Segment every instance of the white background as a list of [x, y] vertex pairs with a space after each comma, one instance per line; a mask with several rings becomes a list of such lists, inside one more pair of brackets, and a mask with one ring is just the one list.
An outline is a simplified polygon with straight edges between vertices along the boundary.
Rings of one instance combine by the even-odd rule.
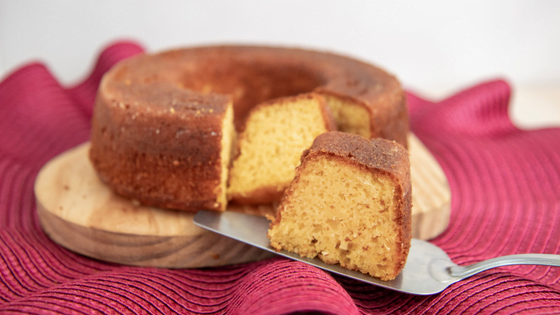
[[515, 123], [524, 128], [541, 126], [560, 125], [560, 1], [326, 1], [258, 0], [236, 1], [60, 1], [0, 0], [0, 77], [31, 61], [42, 61], [65, 84], [73, 84], [84, 78], [90, 70], [97, 55], [103, 47], [118, 39], [132, 39], [138, 41], [151, 52], [182, 46], [223, 43], [250, 43], [294, 46], [335, 52], [352, 56], [378, 65], [397, 75], [406, 88], [426, 97], [436, 99], [455, 91], [488, 79], [503, 78], [511, 83], [515, 93], [510, 113]]

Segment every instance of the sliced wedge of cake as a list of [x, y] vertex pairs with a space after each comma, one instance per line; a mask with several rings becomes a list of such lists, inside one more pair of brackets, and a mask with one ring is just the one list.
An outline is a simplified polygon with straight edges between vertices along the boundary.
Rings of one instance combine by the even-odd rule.
[[230, 171], [228, 194], [228, 198], [234, 202], [242, 204], [273, 203], [280, 200], [286, 187], [290, 184], [295, 175], [295, 169], [304, 150], [308, 148], [316, 137], [328, 131], [335, 130], [335, 125], [329, 109], [321, 95], [313, 93], [309, 93], [291, 97], [280, 98], [260, 104], [251, 110], [239, 135], [238, 150]]
[[279, 206], [276, 219], [271, 224], [268, 235], [271, 241], [271, 246], [278, 250], [283, 249], [310, 258], [317, 256], [325, 262], [331, 264], [339, 264], [344, 268], [361, 271], [384, 280], [394, 279], [405, 265], [411, 241], [411, 192], [410, 167], [408, 153], [401, 145], [393, 141], [378, 139], [367, 140], [361, 136], [338, 132], [329, 132], [319, 136], [301, 158], [301, 164], [297, 169], [296, 175]]

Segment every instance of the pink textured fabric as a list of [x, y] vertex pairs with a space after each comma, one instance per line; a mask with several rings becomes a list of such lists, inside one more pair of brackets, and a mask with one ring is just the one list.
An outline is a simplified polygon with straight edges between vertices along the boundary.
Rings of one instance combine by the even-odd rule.
[[[133, 43], [116, 43], [102, 53], [89, 79], [74, 88], [62, 87], [42, 64], [30, 64], [16, 71], [0, 83], [0, 312], [27, 313], [172, 313], [283, 314], [312, 311], [334, 314], [407, 313], [448, 313], [457, 312], [480, 313], [560, 313], [560, 268], [537, 266], [512, 266], [485, 272], [452, 286], [442, 293], [434, 296], [415, 296], [395, 292], [330, 274], [306, 265], [280, 258], [222, 268], [173, 270], [134, 267], [102, 262], [73, 253], [53, 243], [41, 230], [35, 208], [33, 184], [40, 167], [55, 155], [88, 140], [93, 102], [97, 86], [103, 73], [119, 60], [141, 52], [142, 48]], [[433, 242], [443, 248], [456, 263], [467, 264], [501, 255], [530, 252], [560, 254], [560, 128], [525, 131], [514, 128], [507, 115], [510, 88], [505, 81], [494, 81], [481, 84], [438, 103], [432, 103], [408, 94], [412, 129], [433, 153], [448, 177], [452, 192], [452, 213], [449, 228]]]

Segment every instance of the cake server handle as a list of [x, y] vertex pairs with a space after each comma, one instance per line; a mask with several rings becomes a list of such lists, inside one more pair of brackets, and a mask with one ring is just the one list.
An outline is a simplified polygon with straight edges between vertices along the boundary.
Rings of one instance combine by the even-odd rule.
[[454, 266], [447, 268], [451, 276], [463, 279], [483, 271], [497, 267], [513, 265], [543, 265], [560, 267], [560, 255], [548, 254], [518, 254], [514, 255], [508, 255], [487, 260], [466, 266]]

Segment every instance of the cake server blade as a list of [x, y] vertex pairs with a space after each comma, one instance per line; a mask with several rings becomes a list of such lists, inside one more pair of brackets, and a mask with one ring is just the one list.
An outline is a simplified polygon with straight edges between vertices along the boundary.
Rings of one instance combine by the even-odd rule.
[[439, 293], [452, 284], [482, 271], [501, 266], [525, 264], [534, 265], [560, 266], [560, 255], [544, 254], [523, 254], [504, 256], [484, 261], [467, 266], [459, 266], [453, 263], [446, 253], [436, 245], [417, 239], [412, 239], [410, 250], [405, 267], [395, 279], [390, 281], [383, 281], [360, 272], [348, 270], [337, 265], [326, 264], [318, 258], [311, 259], [302, 257], [296, 254], [284, 251], [276, 252], [269, 244], [267, 233], [270, 224], [265, 217], [227, 211], [223, 212], [217, 212], [201, 210], [194, 217], [194, 223], [200, 227], [273, 253], [317, 267], [336, 274], [385, 288], [406, 293], [420, 295], [429, 295]]
[[[445, 289], [448, 285], [429, 276], [428, 265], [432, 259], [441, 259], [450, 263], [448, 265], [454, 265], [445, 253], [438, 247], [429, 243], [413, 239], [406, 266], [395, 280], [384, 281], [359, 272], [346, 269], [336, 265], [326, 264], [318, 258], [305, 258], [293, 253], [283, 251], [277, 252], [270, 246], [267, 234], [269, 222], [265, 217], [227, 211], [223, 212], [201, 210], [194, 217], [194, 222], [197, 226], [273, 253], [317, 267], [342, 276], [365, 282], [396, 291], [420, 295], [428, 295], [438, 293]], [[421, 247], [422, 243], [428, 244], [427, 248]]]

